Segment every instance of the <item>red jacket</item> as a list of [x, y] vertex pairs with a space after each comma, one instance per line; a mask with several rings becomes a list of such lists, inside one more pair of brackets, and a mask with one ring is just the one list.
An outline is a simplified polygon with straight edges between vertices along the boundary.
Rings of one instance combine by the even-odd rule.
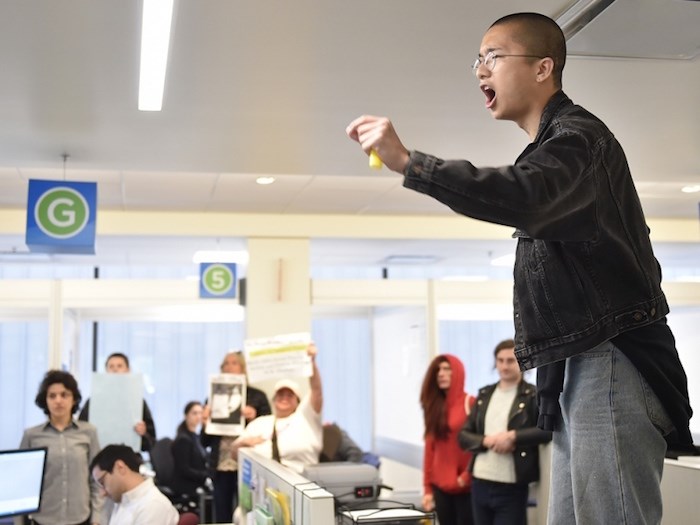
[[[471, 453], [463, 451], [458, 444], [457, 437], [467, 418], [466, 403], [471, 411], [476, 399], [464, 392], [465, 374], [464, 366], [458, 358], [449, 354], [445, 354], [452, 370], [451, 383], [447, 395], [446, 402], [447, 418], [449, 430], [448, 436], [443, 439], [437, 439], [430, 435], [425, 438], [423, 469], [423, 476], [424, 494], [433, 494], [432, 485], [439, 487], [442, 491], [452, 494], [469, 492], [471, 488], [471, 475], [468, 470], [468, 466], [471, 460]], [[464, 482], [464, 486], [459, 486], [458, 477]]]

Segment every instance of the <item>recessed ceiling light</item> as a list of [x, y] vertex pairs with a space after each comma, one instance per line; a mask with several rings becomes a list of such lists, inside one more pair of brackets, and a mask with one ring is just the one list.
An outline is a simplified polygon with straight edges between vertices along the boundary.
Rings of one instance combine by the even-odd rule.
[[256, 179], [256, 183], [262, 185], [267, 185], [271, 184], [275, 182], [275, 178], [271, 177], [267, 176], [269, 177], [259, 177]]
[[700, 185], [688, 185], [690, 186], [685, 186], [680, 190], [684, 193], [693, 193], [700, 192]]

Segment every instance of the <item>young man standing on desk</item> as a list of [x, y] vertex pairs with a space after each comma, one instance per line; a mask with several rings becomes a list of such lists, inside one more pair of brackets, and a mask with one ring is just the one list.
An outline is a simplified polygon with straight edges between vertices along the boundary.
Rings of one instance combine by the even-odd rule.
[[[347, 126], [347, 135], [359, 142], [366, 154], [376, 153], [388, 168], [404, 175], [404, 186], [429, 195], [468, 217], [513, 227], [518, 241], [514, 271], [514, 312], [516, 356], [522, 370], [538, 367], [539, 427], [554, 431], [549, 522], [553, 524], [588, 523], [658, 524], [662, 514], [660, 483], [666, 446], [691, 448], [687, 379], [666, 320], [669, 308], [661, 286], [661, 271], [653, 253], [646, 222], [623, 149], [609, 129], [599, 119], [570, 100], [562, 90], [562, 73], [566, 58], [566, 39], [555, 21], [538, 13], [518, 13], [498, 19], [485, 33], [473, 69], [486, 101], [486, 109], [497, 119], [514, 121], [532, 141], [511, 166], [479, 167], [466, 160], [446, 160], [405, 148], [388, 118], [363, 115]], [[427, 81], [436, 82], [434, 73]]]

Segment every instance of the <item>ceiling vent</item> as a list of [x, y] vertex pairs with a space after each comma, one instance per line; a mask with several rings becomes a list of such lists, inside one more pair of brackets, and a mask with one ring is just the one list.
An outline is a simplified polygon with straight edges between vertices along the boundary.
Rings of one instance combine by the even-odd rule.
[[567, 39], [568, 54], [575, 56], [689, 60], [699, 56], [700, 50], [700, 2], [685, 0], [580, 0], [556, 19]]

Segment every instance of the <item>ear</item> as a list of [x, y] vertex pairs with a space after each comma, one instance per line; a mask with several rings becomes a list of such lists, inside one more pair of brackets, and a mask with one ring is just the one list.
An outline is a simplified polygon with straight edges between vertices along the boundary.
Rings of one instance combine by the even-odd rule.
[[553, 78], [554, 64], [554, 60], [550, 57], [545, 57], [539, 61], [536, 78], [537, 82], [543, 82], [549, 79]]

